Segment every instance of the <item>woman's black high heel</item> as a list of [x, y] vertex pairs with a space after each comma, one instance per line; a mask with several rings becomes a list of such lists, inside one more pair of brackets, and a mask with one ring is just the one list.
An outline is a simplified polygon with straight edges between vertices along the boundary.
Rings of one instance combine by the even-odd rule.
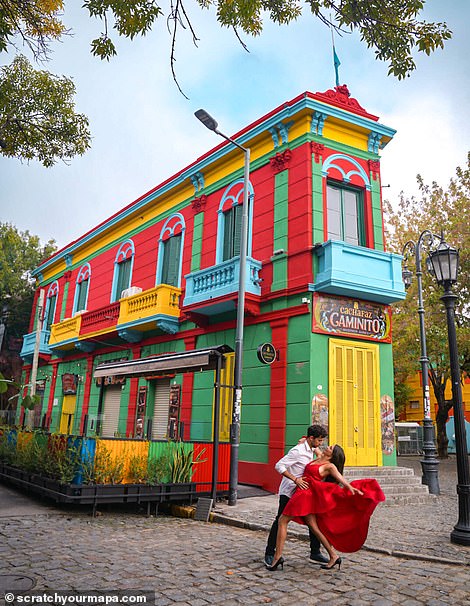
[[283, 571], [284, 558], [281, 556], [273, 565], [269, 566], [267, 566], [267, 569], [270, 571], [275, 571], [279, 566]]
[[338, 566], [338, 570], [340, 570], [342, 561], [341, 557], [338, 557], [333, 564], [329, 565], [325, 564], [321, 565], [321, 568], [325, 570], [331, 570], [336, 566]]

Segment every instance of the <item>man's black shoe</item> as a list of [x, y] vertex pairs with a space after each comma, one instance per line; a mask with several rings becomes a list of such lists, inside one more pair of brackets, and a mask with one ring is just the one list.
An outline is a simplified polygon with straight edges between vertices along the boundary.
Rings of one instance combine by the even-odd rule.
[[[274, 555], [272, 555], [266, 554], [264, 560], [265, 565], [269, 567], [272, 566], [274, 559]], [[328, 561], [330, 560], [325, 560]]]
[[329, 558], [324, 556], [319, 552], [317, 553], [311, 553], [309, 559], [310, 562], [323, 564], [329, 562]]

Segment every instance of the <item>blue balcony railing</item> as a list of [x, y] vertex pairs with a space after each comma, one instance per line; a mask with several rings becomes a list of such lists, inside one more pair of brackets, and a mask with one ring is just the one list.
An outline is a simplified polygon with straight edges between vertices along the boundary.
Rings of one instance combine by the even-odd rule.
[[[197, 303], [206, 302], [216, 298], [222, 297], [238, 292], [240, 269], [240, 260], [238, 256], [217, 265], [191, 273], [186, 276], [186, 293], [183, 303], [183, 307]], [[260, 295], [261, 293], [259, 274], [262, 264], [254, 259], [247, 257], [246, 280], [246, 292], [256, 295]]]
[[[32, 357], [34, 353], [36, 338], [36, 332], [32, 332], [23, 336], [23, 343], [20, 355], [23, 359], [26, 359]], [[49, 347], [50, 330], [43, 330], [40, 333], [39, 354], [47, 355], [51, 355], [52, 351]]]
[[405, 299], [406, 295], [402, 278], [401, 255], [366, 248], [349, 244], [342, 241], [330, 241], [324, 243], [316, 249], [318, 261], [318, 267], [313, 286], [314, 291], [364, 299], [384, 304], [388, 304]]

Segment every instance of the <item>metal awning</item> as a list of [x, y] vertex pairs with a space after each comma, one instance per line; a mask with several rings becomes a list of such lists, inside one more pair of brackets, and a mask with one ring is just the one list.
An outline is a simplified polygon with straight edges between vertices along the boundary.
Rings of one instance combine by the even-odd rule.
[[94, 378], [100, 378], [112, 376], [126, 377], [129, 376], [136, 377], [157, 374], [161, 372], [193, 372], [201, 370], [214, 370], [217, 366], [217, 362], [221, 355], [233, 351], [233, 349], [225, 344], [213, 347], [182, 352], [165, 354], [128, 361], [123, 361], [104, 363], [98, 365], [95, 370], [94, 374]]

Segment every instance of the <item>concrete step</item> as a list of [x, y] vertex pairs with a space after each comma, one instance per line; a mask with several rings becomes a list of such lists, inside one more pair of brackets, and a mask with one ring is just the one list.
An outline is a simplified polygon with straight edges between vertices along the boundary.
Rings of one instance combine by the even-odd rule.
[[413, 469], [401, 467], [346, 467], [343, 475], [350, 481], [363, 478], [375, 478], [381, 487], [386, 497], [386, 504], [390, 505], [411, 504], [424, 504], [436, 499], [435, 495], [430, 495], [427, 486], [422, 484], [421, 476], [415, 475]]
[[344, 475], [350, 477], [374, 477], [376, 478], [382, 476], [414, 476], [414, 473], [413, 469], [405, 467], [400, 467], [392, 466], [388, 467], [344, 467]]

